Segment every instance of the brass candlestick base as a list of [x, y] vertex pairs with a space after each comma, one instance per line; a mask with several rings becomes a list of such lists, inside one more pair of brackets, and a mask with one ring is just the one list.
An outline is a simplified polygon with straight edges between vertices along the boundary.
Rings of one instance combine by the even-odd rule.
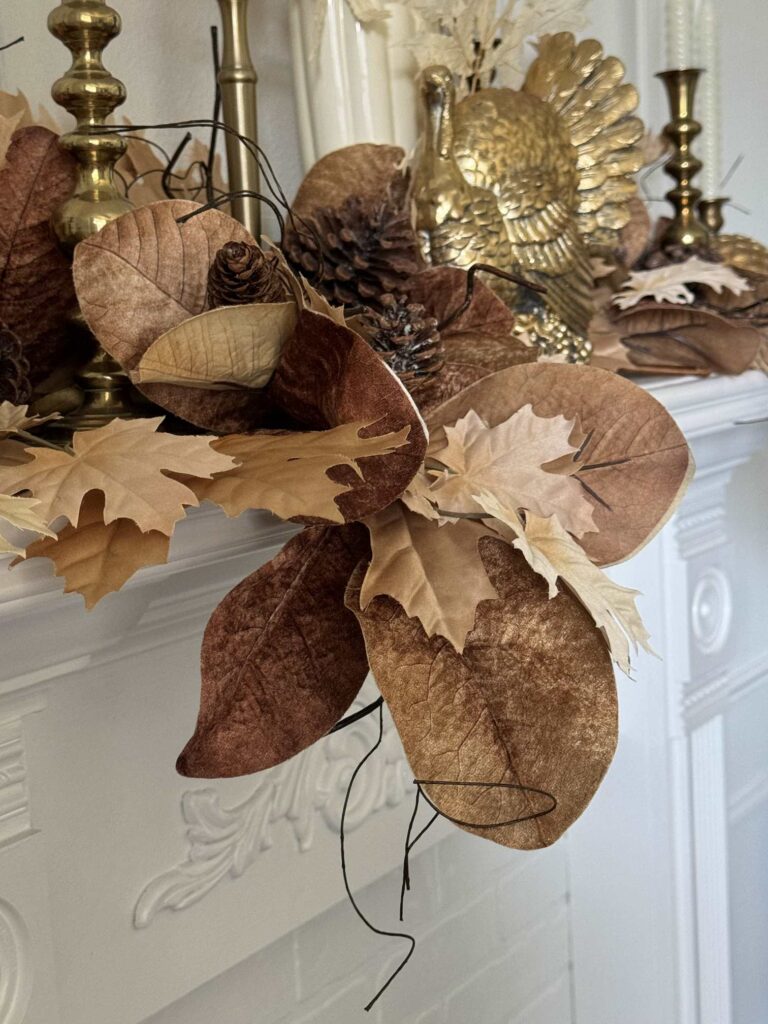
[[700, 69], [685, 69], [661, 72], [657, 75], [664, 83], [668, 94], [672, 120], [665, 126], [663, 134], [673, 145], [673, 154], [664, 168], [677, 183], [675, 188], [668, 192], [666, 198], [672, 203], [675, 213], [673, 220], [662, 236], [661, 247], [665, 250], [691, 251], [707, 247], [710, 233], [698, 217], [697, 204], [703, 193], [691, 183], [702, 168], [702, 163], [692, 153], [691, 144], [703, 129], [693, 116], [696, 90], [701, 73]]
[[[63, 204], [52, 219], [52, 226], [63, 248], [70, 253], [77, 244], [132, 208], [132, 204], [119, 193], [114, 181], [114, 165], [124, 152], [126, 144], [119, 135], [95, 131], [126, 97], [125, 87], [105, 69], [102, 60], [102, 50], [121, 30], [120, 15], [102, 0], [63, 0], [48, 17], [48, 30], [69, 49], [73, 58], [69, 71], [52, 86], [53, 99], [74, 116], [77, 122], [74, 130], [62, 136], [59, 144], [77, 159], [78, 175], [74, 195]], [[116, 417], [127, 418], [133, 414], [135, 392], [123, 370], [92, 340], [93, 358], [75, 378], [83, 397], [81, 407], [56, 422], [63, 429], [92, 429]], [[79, 311], [73, 313], [72, 334], [82, 338], [84, 327]]]
[[701, 199], [698, 204], [698, 212], [702, 221], [711, 234], [715, 235], [719, 234], [724, 225], [724, 219], [723, 208], [731, 200], [727, 197], [716, 197], [718, 198]]

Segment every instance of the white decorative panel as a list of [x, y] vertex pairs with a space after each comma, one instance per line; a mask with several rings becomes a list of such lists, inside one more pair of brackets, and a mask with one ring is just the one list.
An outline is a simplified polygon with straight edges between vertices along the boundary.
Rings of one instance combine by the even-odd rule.
[[15, 908], [3, 900], [0, 900], [0, 1024], [20, 1024], [24, 1021], [30, 998], [33, 972], [29, 936], [26, 926]]

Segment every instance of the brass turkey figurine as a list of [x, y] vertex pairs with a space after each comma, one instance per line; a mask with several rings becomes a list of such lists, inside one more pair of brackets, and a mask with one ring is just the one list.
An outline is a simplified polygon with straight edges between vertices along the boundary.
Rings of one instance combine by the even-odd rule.
[[587, 329], [594, 311], [591, 257], [616, 249], [619, 231], [630, 219], [628, 201], [638, 191], [634, 177], [643, 164], [639, 143], [644, 133], [643, 122], [633, 115], [639, 99], [635, 87], [623, 83], [625, 68], [617, 58], [604, 57], [601, 45], [592, 39], [577, 43], [570, 32], [541, 38], [537, 54], [520, 91], [493, 87], [473, 92], [457, 103], [452, 73], [442, 65], [428, 68], [421, 77], [427, 124], [417, 161], [412, 194], [421, 245], [427, 262], [467, 267], [478, 262], [521, 275], [547, 289], [543, 296], [500, 280], [489, 281], [518, 312], [518, 322], [548, 354], [563, 354], [572, 361], [588, 358]]

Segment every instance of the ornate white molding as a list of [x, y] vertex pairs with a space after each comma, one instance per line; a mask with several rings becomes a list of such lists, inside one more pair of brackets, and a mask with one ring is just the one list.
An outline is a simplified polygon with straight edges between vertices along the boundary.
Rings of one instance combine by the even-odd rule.
[[756, 688], [768, 684], [768, 652], [759, 657], [743, 664], [717, 670], [709, 675], [701, 676], [686, 686], [682, 703], [684, 717], [690, 729], [712, 718], [723, 714], [729, 704], [743, 697]]
[[722, 650], [729, 638], [733, 614], [733, 599], [732, 588], [728, 577], [724, 571], [711, 565], [701, 573], [695, 582], [691, 606], [691, 622], [694, 641], [700, 652], [705, 655], [715, 654]]
[[24, 727], [23, 719], [26, 715], [44, 710], [45, 702], [41, 694], [0, 698], [0, 848], [31, 833], [32, 825], [27, 778]]
[[[181, 809], [187, 829], [188, 852], [184, 860], [149, 883], [141, 893], [134, 910], [134, 926], [139, 929], [147, 927], [161, 910], [181, 910], [199, 901], [226, 878], [240, 878], [260, 854], [272, 846], [275, 827], [286, 826], [292, 831], [300, 852], [311, 850], [318, 820], [338, 834], [344, 797], [353, 769], [377, 739], [378, 719], [376, 713], [329, 737], [288, 762], [262, 774], [252, 795], [235, 807], [222, 807], [217, 790], [210, 788], [188, 791], [183, 795]], [[370, 815], [384, 808], [398, 806], [413, 788], [407, 763], [394, 726], [386, 717], [383, 743], [366, 767], [366, 773], [354, 790], [346, 821], [347, 832], [358, 828]]]
[[29, 936], [28, 931], [20, 915], [9, 903], [0, 899], [0, 1024], [20, 1024], [24, 1021], [32, 990], [33, 973]]

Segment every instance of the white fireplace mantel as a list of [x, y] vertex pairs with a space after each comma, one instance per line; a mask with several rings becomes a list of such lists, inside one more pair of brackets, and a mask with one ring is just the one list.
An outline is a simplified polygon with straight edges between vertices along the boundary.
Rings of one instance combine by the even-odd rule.
[[[88, 614], [78, 596], [64, 596], [47, 563], [36, 559], [0, 577], [0, 1024], [139, 1024], [342, 900], [338, 845], [339, 811], [350, 772], [372, 740], [376, 725], [369, 718], [261, 777], [200, 784], [175, 776], [173, 764], [194, 723], [198, 697], [198, 645], [208, 615], [227, 590], [277, 551], [292, 529], [261, 513], [230, 520], [206, 507], [179, 525], [168, 565], [146, 570]], [[727, 821], [734, 808], [727, 786], [724, 714], [745, 694], [768, 684], [768, 644], [749, 604], [768, 568], [765, 539], [745, 558], [758, 517], [749, 504], [750, 486], [738, 477], [768, 437], [768, 399], [768, 379], [752, 372], [739, 378], [655, 381], [649, 388], [675, 416], [693, 446], [698, 474], [673, 523], [636, 559], [614, 574], [647, 594], [643, 610], [663, 660], [642, 659], [636, 681], [621, 680], [622, 732], [617, 760], [595, 802], [560, 847], [569, 863], [570, 888], [563, 920], [573, 952], [573, 1010], [593, 1024], [731, 1024]], [[350, 811], [353, 882], [358, 889], [398, 867], [411, 799], [408, 767], [390, 724], [384, 745], [371, 762]], [[755, 779], [738, 797], [745, 806], [768, 795], [768, 779]], [[627, 992], [641, 989], [643, 1000], [627, 1000]], [[656, 950], [638, 959], [637, 948]]]

